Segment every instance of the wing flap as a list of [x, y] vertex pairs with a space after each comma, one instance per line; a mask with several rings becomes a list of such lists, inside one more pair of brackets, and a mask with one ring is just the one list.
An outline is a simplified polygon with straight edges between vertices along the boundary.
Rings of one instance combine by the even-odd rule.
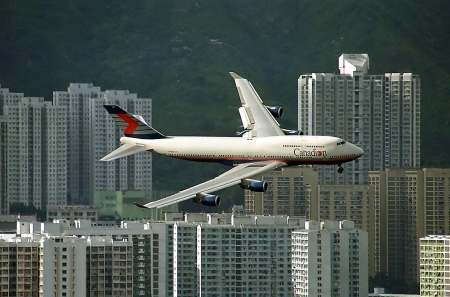
[[212, 192], [232, 186], [241, 183], [241, 180], [279, 167], [286, 166], [287, 164], [283, 162], [256, 162], [254, 163], [249, 163], [241, 164], [220, 175], [213, 179], [179, 192], [175, 194], [159, 200], [142, 205], [138, 205], [139, 207], [154, 208], [159, 208], [187, 200], [194, 197], [199, 193], [207, 193]]

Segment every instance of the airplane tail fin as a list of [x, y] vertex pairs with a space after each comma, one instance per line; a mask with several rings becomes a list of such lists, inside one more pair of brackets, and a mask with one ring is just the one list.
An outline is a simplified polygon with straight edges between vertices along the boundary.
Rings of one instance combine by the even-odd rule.
[[103, 105], [115, 122], [123, 132], [125, 136], [133, 138], [144, 139], [157, 139], [166, 138], [165, 136], [147, 124], [144, 119], [140, 116], [131, 115], [126, 111], [120, 107], [116, 105]]

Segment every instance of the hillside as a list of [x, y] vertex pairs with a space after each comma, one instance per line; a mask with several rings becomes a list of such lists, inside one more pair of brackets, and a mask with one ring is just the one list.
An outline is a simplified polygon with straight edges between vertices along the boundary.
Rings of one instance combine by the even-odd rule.
[[[286, 108], [286, 115], [280, 122], [285, 128], [296, 128], [297, 79], [302, 73], [319, 72], [338, 72], [338, 57], [343, 53], [369, 53], [371, 73], [412, 72], [422, 76], [422, 165], [427, 166], [450, 166], [450, 159], [442, 148], [450, 146], [450, 104], [448, 97], [450, 90], [450, 57], [447, 53], [450, 46], [450, 23], [446, 21], [450, 11], [450, 4], [444, 1], [301, 1], [290, 0], [270, 1], [233, 0], [217, 1], [122, 1], [88, 0], [34, 1], [19, 0], [2, 2], [0, 12], [0, 84], [14, 92], [22, 92], [29, 96], [43, 96], [50, 101], [54, 90], [65, 90], [70, 82], [90, 82], [105, 89], [127, 89], [141, 97], [153, 98], [153, 125], [167, 135], [232, 135], [239, 130], [240, 120], [236, 111], [239, 103], [234, 83], [228, 72], [233, 71], [250, 80], [266, 103], [278, 103]], [[155, 157], [154, 170], [155, 187], [180, 189], [211, 177], [224, 169], [220, 166], [195, 164]]]

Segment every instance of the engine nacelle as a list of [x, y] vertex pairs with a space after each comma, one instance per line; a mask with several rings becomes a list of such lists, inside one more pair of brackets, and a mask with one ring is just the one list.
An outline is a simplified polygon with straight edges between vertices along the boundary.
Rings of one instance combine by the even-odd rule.
[[221, 200], [219, 196], [215, 195], [207, 194], [203, 193], [199, 193], [193, 199], [194, 202], [199, 203], [206, 206], [219, 206]]
[[284, 113], [284, 109], [283, 108], [278, 106], [272, 107], [270, 106], [266, 106], [267, 110], [274, 116], [272, 117], [278, 118], [282, 117]]
[[243, 179], [240, 184], [241, 188], [251, 190], [249, 191], [258, 192], [266, 192], [268, 187], [268, 186], [267, 182], [250, 179]]
[[298, 130], [294, 130], [282, 129], [282, 131], [283, 131], [285, 135], [304, 135], [304, 133], [303, 132]]

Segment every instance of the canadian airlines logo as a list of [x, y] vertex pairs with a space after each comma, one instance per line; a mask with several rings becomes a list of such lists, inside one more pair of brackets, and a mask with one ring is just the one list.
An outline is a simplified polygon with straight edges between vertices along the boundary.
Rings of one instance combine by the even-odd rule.
[[327, 156], [327, 152], [325, 151], [319, 151], [314, 149], [312, 150], [302, 150], [298, 148], [294, 149], [294, 155], [299, 156], [322, 156], [326, 157]]

